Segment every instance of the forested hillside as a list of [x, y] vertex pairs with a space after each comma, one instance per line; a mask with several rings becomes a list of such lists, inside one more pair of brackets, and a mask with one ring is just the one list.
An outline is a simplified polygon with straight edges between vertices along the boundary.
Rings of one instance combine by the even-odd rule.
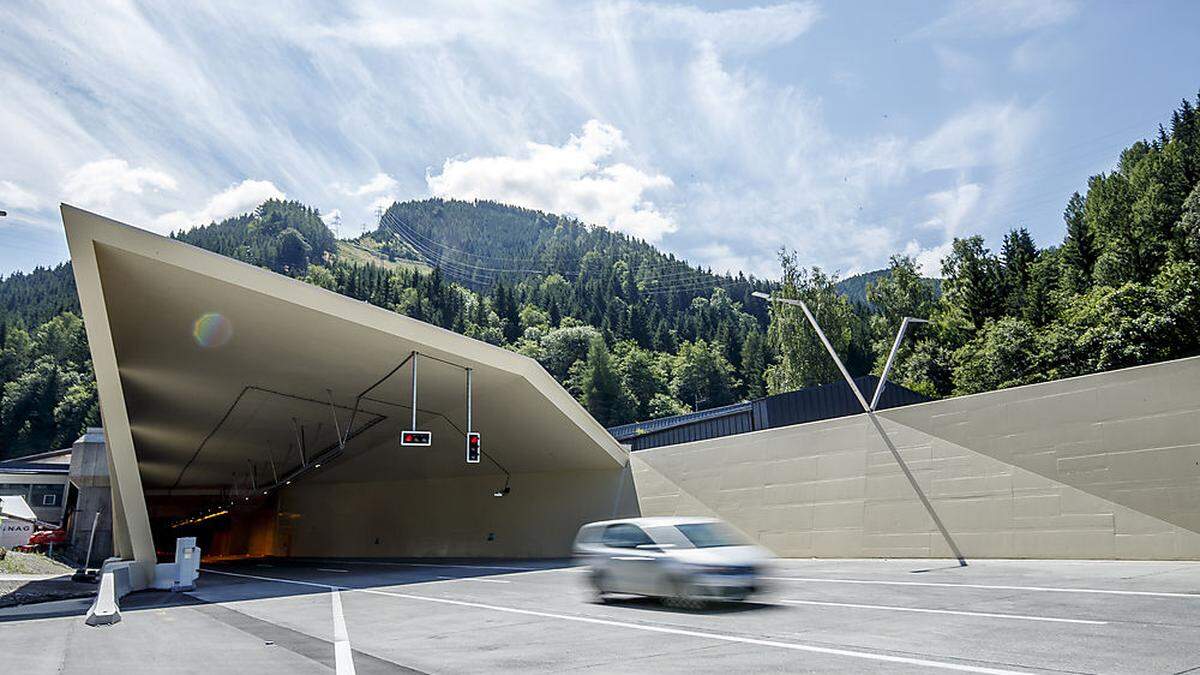
[[764, 392], [764, 366], [769, 356], [765, 341], [767, 310], [759, 301], [748, 302], [750, 292], [772, 288], [768, 283], [743, 276], [713, 275], [630, 237], [570, 219], [500, 204], [433, 199], [395, 204], [384, 213], [378, 229], [366, 238], [391, 260], [414, 260], [432, 267], [434, 271], [395, 270], [338, 259], [328, 266], [313, 266], [305, 277], [309, 282], [529, 355], [541, 363], [607, 425], [728, 403]]
[[261, 205], [255, 212], [174, 234], [175, 238], [193, 245], [291, 276], [300, 276], [306, 273], [310, 264], [323, 264], [332, 258], [336, 251], [335, 238], [321, 219], [319, 212], [295, 201], [270, 200]]
[[[605, 425], [651, 418], [839, 379], [839, 374], [797, 309], [754, 300], [749, 293], [764, 290], [805, 298], [854, 375], [880, 368], [902, 316], [929, 317], [932, 323], [917, 327], [900, 354], [893, 378], [933, 397], [971, 393], [1200, 353], [1200, 114], [1186, 100], [1152, 139], [1135, 143], [1122, 153], [1113, 171], [1094, 176], [1065, 204], [1063, 241], [1040, 249], [1023, 226], [1010, 230], [994, 253], [979, 236], [956, 239], [937, 283], [919, 276], [913, 259], [893, 256], [889, 269], [841, 282], [816, 268], [804, 268], [795, 253], [783, 253], [781, 282], [710, 273], [638, 240], [567, 218], [494, 203], [427, 200], [394, 204], [384, 215], [376, 232], [337, 243], [315, 210], [296, 202], [269, 201], [250, 214], [173, 235], [194, 244], [535, 357]], [[97, 418], [95, 390], [69, 264], [0, 280], [0, 458], [63, 446]]]
[[16, 272], [0, 281], [0, 324], [19, 324], [25, 326], [37, 326], [64, 312], [79, 313], [79, 304], [75, 289], [73, 272], [70, 263], [63, 263], [53, 268], [36, 268], [30, 273]]
[[[842, 279], [835, 285], [836, 290], [844, 295], [853, 303], [861, 303], [870, 304], [867, 297], [868, 287], [886, 277], [892, 272], [886, 268], [855, 275]], [[925, 278], [924, 283], [928, 284], [933, 291], [935, 297], [940, 296], [941, 290], [941, 279]]]

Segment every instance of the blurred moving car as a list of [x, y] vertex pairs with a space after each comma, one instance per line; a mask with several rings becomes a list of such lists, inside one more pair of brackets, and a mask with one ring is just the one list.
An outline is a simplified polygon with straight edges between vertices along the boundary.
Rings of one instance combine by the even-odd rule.
[[763, 581], [772, 557], [768, 551], [748, 542], [731, 527], [717, 519], [694, 517], [650, 517], [604, 521], [583, 525], [576, 538], [573, 548], [578, 561], [589, 567], [591, 584], [602, 602], [615, 593], [694, 601], [715, 600], [742, 600], [765, 589]]

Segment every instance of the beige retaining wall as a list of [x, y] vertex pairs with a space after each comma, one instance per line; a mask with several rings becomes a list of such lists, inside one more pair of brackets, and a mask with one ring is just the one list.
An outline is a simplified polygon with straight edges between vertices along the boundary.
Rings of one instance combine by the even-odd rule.
[[632, 455], [632, 474], [642, 515], [718, 515], [784, 557], [949, 557], [953, 552], [916, 490], [921, 491], [965, 558], [1200, 559], [1200, 357], [1158, 364], [922, 404], [878, 413], [878, 427], [863, 415], [637, 452]]

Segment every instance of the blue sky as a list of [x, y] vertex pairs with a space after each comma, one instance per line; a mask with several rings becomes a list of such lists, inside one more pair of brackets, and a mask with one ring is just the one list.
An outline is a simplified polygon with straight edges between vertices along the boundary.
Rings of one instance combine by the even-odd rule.
[[1032, 1], [860, 2], [812, 1], [779, 4], [598, 2], [276, 3], [96, 3], [85, 11], [72, 3], [7, 2], [0, 6], [0, 209], [0, 275], [67, 259], [57, 205], [64, 200], [160, 233], [244, 212], [272, 195], [293, 198], [340, 217], [342, 237], [359, 233], [379, 203], [432, 196], [494, 199], [566, 214], [639, 236], [704, 266], [774, 276], [779, 247], [796, 248], [802, 261], [847, 275], [882, 267], [893, 252], [908, 252], [932, 274], [954, 235], [984, 234], [993, 247], [1008, 227], [1027, 226], [1042, 246], [1061, 240], [1064, 202], [1092, 174], [1111, 168], [1121, 147], [1152, 134], [1182, 97], [1194, 98], [1200, 85], [1200, 3]]

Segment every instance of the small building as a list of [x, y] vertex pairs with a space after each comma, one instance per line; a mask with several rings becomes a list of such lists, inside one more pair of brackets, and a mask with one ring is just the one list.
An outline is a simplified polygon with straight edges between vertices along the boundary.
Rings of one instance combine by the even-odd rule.
[[[839, 381], [701, 411], [613, 427], [608, 430], [618, 441], [628, 444], [634, 451], [733, 435], [858, 414], [862, 412], [861, 404], [845, 382]], [[889, 381], [882, 394], [878, 406], [880, 410], [929, 401], [928, 397]], [[868, 400], [880, 381], [876, 375], [854, 377], [855, 384]]]
[[62, 527], [68, 531], [69, 553], [82, 563], [95, 527], [92, 561], [102, 560], [112, 554], [112, 523], [111, 494], [104, 431], [98, 427], [89, 427], [83, 435], [69, 448], [35, 454], [0, 462], [0, 496], [21, 497], [32, 511], [34, 520], [41, 526]]
[[0, 461], [0, 496], [21, 496], [32, 510], [39, 522], [58, 525], [64, 523], [70, 482], [69, 477], [72, 450], [68, 448]]

